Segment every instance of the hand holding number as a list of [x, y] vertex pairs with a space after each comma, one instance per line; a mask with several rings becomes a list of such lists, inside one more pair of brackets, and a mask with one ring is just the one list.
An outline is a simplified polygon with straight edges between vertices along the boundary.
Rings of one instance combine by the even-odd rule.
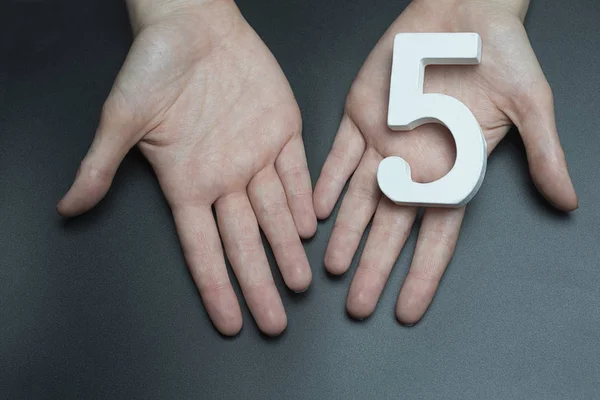
[[[371, 230], [348, 294], [347, 310], [354, 317], [365, 318], [373, 312], [389, 275], [415, 220], [417, 208], [413, 206], [398, 207], [381, 194], [375, 178], [378, 165], [385, 157], [398, 156], [407, 161], [416, 182], [432, 182], [446, 175], [455, 162], [454, 143], [441, 126], [434, 124], [423, 125], [410, 132], [394, 132], [388, 128], [387, 118], [392, 48], [395, 35], [400, 32], [478, 32], [485, 46], [481, 65], [472, 66], [430, 66], [425, 76], [425, 92], [447, 94], [462, 102], [473, 112], [483, 131], [489, 154], [506, 134], [513, 123], [518, 127], [526, 148], [531, 174], [538, 189], [553, 205], [562, 210], [574, 210], [577, 206], [577, 198], [568, 173], [565, 158], [557, 135], [551, 91], [529, 42], [522, 23], [527, 6], [523, 1], [465, 0], [460, 1], [420, 0], [412, 3], [393, 24], [372, 51], [355, 80], [347, 98], [344, 115], [330, 154], [325, 163], [314, 192], [315, 210], [319, 218], [326, 218], [331, 212], [347, 180], [353, 175], [339, 211], [325, 257], [326, 268], [333, 274], [342, 274], [348, 269], [366, 226], [374, 215]], [[396, 310], [397, 319], [406, 324], [413, 324], [420, 319], [432, 301], [439, 282], [454, 251], [465, 209], [427, 208], [424, 214], [411, 267], [400, 292]]]
[[[97, 134], [71, 188], [58, 205], [60, 214], [71, 216], [87, 211], [105, 196], [119, 164], [131, 147], [137, 144], [154, 169], [174, 216], [185, 257], [209, 315], [218, 330], [227, 335], [235, 335], [242, 327], [241, 312], [227, 273], [220, 237], [254, 319], [261, 330], [270, 335], [280, 334], [286, 327], [287, 319], [268, 264], [259, 232], [259, 224], [271, 245], [286, 285], [295, 292], [305, 290], [311, 282], [311, 271], [299, 237], [312, 237], [316, 228], [316, 218], [313, 210], [310, 179], [301, 135], [301, 120], [299, 110], [287, 80], [270, 52], [243, 18], [232, 1], [132, 1], [129, 5], [136, 38], [104, 106]], [[213, 218], [211, 205], [216, 209], [217, 221]]]
[[446, 126], [452, 134], [456, 149], [456, 160], [452, 168], [445, 176], [431, 183], [417, 183], [412, 180], [410, 165], [398, 156], [387, 157], [380, 163], [377, 173], [377, 180], [382, 193], [395, 203], [405, 205], [444, 206], [463, 206], [476, 194], [484, 178], [486, 167], [486, 143], [476, 118], [464, 104], [449, 95], [435, 93], [423, 94], [425, 67], [430, 64], [437, 65], [449, 64], [456, 65], [466, 65], [479, 64], [481, 60], [481, 39], [477, 33], [401, 33], [395, 36], [388, 111], [388, 125], [391, 129], [404, 131], [413, 129], [426, 123], [437, 122]]

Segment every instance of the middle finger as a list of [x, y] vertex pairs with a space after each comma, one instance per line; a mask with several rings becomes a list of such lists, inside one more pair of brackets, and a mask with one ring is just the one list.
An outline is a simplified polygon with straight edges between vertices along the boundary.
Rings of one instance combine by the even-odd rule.
[[228, 258], [236, 275], [249, 308], [260, 330], [269, 335], [277, 335], [283, 332], [287, 324], [287, 319], [280, 296], [275, 286], [271, 272], [261, 239], [256, 218], [246, 193], [240, 192], [230, 194], [220, 198], [215, 204], [219, 229]]
[[358, 268], [352, 282], [348, 295], [346, 307], [349, 314], [355, 318], [362, 319], [371, 315], [375, 308], [392, 269], [409, 235], [418, 211], [418, 207], [399, 206], [390, 201], [387, 197], [382, 196], [377, 209], [365, 248], [361, 257]]

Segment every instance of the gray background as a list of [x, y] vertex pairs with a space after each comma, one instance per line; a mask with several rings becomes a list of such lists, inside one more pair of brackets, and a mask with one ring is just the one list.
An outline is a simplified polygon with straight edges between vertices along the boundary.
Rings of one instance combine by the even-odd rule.
[[[553, 211], [537, 194], [528, 175], [523, 146], [513, 131], [490, 158], [485, 184], [468, 209], [457, 251], [432, 307], [421, 323], [411, 328], [401, 327], [394, 318], [395, 299], [410, 261], [416, 233], [401, 256], [374, 315], [361, 323], [347, 318], [344, 309], [347, 290], [356, 265], [342, 278], [327, 277], [322, 261], [334, 218], [320, 223], [317, 237], [304, 243], [315, 275], [311, 290], [299, 296], [285, 290], [279, 275], [275, 273], [290, 321], [284, 336], [272, 340], [260, 335], [244, 305], [245, 326], [238, 338], [224, 339], [213, 329], [185, 266], [171, 216], [151, 170], [138, 151], [133, 151], [126, 159], [107, 198], [94, 211], [66, 223], [55, 214], [55, 204], [68, 187], [93, 135], [102, 103], [132, 41], [124, 6], [119, 0], [1, 1], [0, 15], [0, 398], [22, 399], [79, 398], [117, 399], [257, 398], [288, 399], [405, 398], [505, 399], [600, 398], [600, 219], [598, 173], [600, 86], [600, 1], [533, 1], [526, 24], [530, 38], [555, 93], [558, 125], [580, 201], [580, 209], [569, 216]], [[273, 51], [291, 82], [304, 116], [306, 145], [314, 183], [336, 132], [347, 90], [372, 46], [408, 2], [384, 0], [239, 0], [243, 13]]]

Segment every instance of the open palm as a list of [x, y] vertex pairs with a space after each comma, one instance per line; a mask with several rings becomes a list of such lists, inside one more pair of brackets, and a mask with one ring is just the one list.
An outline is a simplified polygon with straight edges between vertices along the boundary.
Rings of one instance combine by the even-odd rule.
[[[136, 38], [104, 106], [96, 137], [78, 172], [75, 182], [58, 206], [60, 214], [71, 216], [84, 212], [95, 205], [106, 193], [119, 164], [130, 148], [137, 144], [154, 169], [174, 216], [185, 257], [213, 323], [223, 334], [234, 335], [241, 329], [242, 317], [225, 265], [221, 239], [249, 307], [260, 329], [267, 334], [276, 335], [285, 329], [287, 321], [280, 297], [274, 284], [259, 232], [259, 224], [272, 247], [285, 283], [293, 291], [304, 291], [311, 282], [311, 271], [299, 237], [312, 237], [316, 228], [316, 218], [313, 210], [311, 185], [301, 134], [301, 119], [297, 105], [287, 80], [269, 50], [246, 22], [232, 2], [208, 2], [201, 5], [177, 5], [163, 10], [159, 17], [140, 22], [136, 20], [136, 9], [130, 10]], [[217, 217], [216, 223], [211, 209], [214, 204]]]
[[[429, 124], [408, 132], [395, 132], [386, 127], [393, 41], [396, 32], [478, 32], [483, 40], [483, 62], [476, 66], [429, 66], [425, 76], [425, 92], [443, 93], [461, 100], [474, 113], [482, 128], [490, 153], [515, 123], [519, 129], [526, 147], [531, 174], [538, 188], [552, 204], [563, 210], [571, 210], [577, 207], [577, 199], [569, 177], [563, 152], [558, 139], [554, 117], [552, 93], [528, 41], [522, 22], [526, 9], [481, 1], [463, 1], [451, 2], [419, 1], [411, 4], [387, 31], [368, 57], [351, 88], [340, 127], [315, 189], [314, 201], [317, 217], [322, 218], [329, 216], [347, 180], [353, 175], [338, 214], [325, 257], [326, 268], [333, 274], [342, 274], [348, 269], [366, 227], [374, 214], [372, 227], [348, 294], [347, 309], [354, 318], [365, 318], [373, 312], [395, 262], [409, 234], [418, 211], [416, 207], [400, 207], [381, 195], [376, 180], [376, 172], [380, 161], [387, 156], [400, 156], [410, 164], [414, 182], [429, 182], [439, 179], [450, 170], [455, 160], [454, 141], [441, 125]], [[409, 325], [416, 323], [423, 315], [433, 298], [439, 282], [453, 254], [465, 209], [427, 208], [424, 214], [411, 267], [399, 296], [396, 312], [399, 321]]]

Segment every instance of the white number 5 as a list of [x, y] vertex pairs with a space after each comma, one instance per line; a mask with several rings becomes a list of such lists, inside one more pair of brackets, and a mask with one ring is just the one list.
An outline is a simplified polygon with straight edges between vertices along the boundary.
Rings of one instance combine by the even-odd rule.
[[388, 114], [388, 125], [392, 130], [401, 131], [411, 130], [425, 123], [437, 122], [447, 127], [453, 136], [456, 144], [456, 161], [451, 170], [439, 180], [425, 184], [412, 181], [410, 167], [406, 161], [399, 157], [387, 157], [380, 163], [377, 173], [377, 178], [380, 189], [394, 203], [407, 205], [457, 207], [465, 205], [472, 199], [482, 184], [486, 168], [487, 152], [486, 143], [479, 125], [474, 115], [463, 103], [452, 97], [441, 94], [423, 94], [424, 69], [428, 64], [479, 64], [481, 60], [481, 39], [477, 33], [402, 33], [395, 36]]

